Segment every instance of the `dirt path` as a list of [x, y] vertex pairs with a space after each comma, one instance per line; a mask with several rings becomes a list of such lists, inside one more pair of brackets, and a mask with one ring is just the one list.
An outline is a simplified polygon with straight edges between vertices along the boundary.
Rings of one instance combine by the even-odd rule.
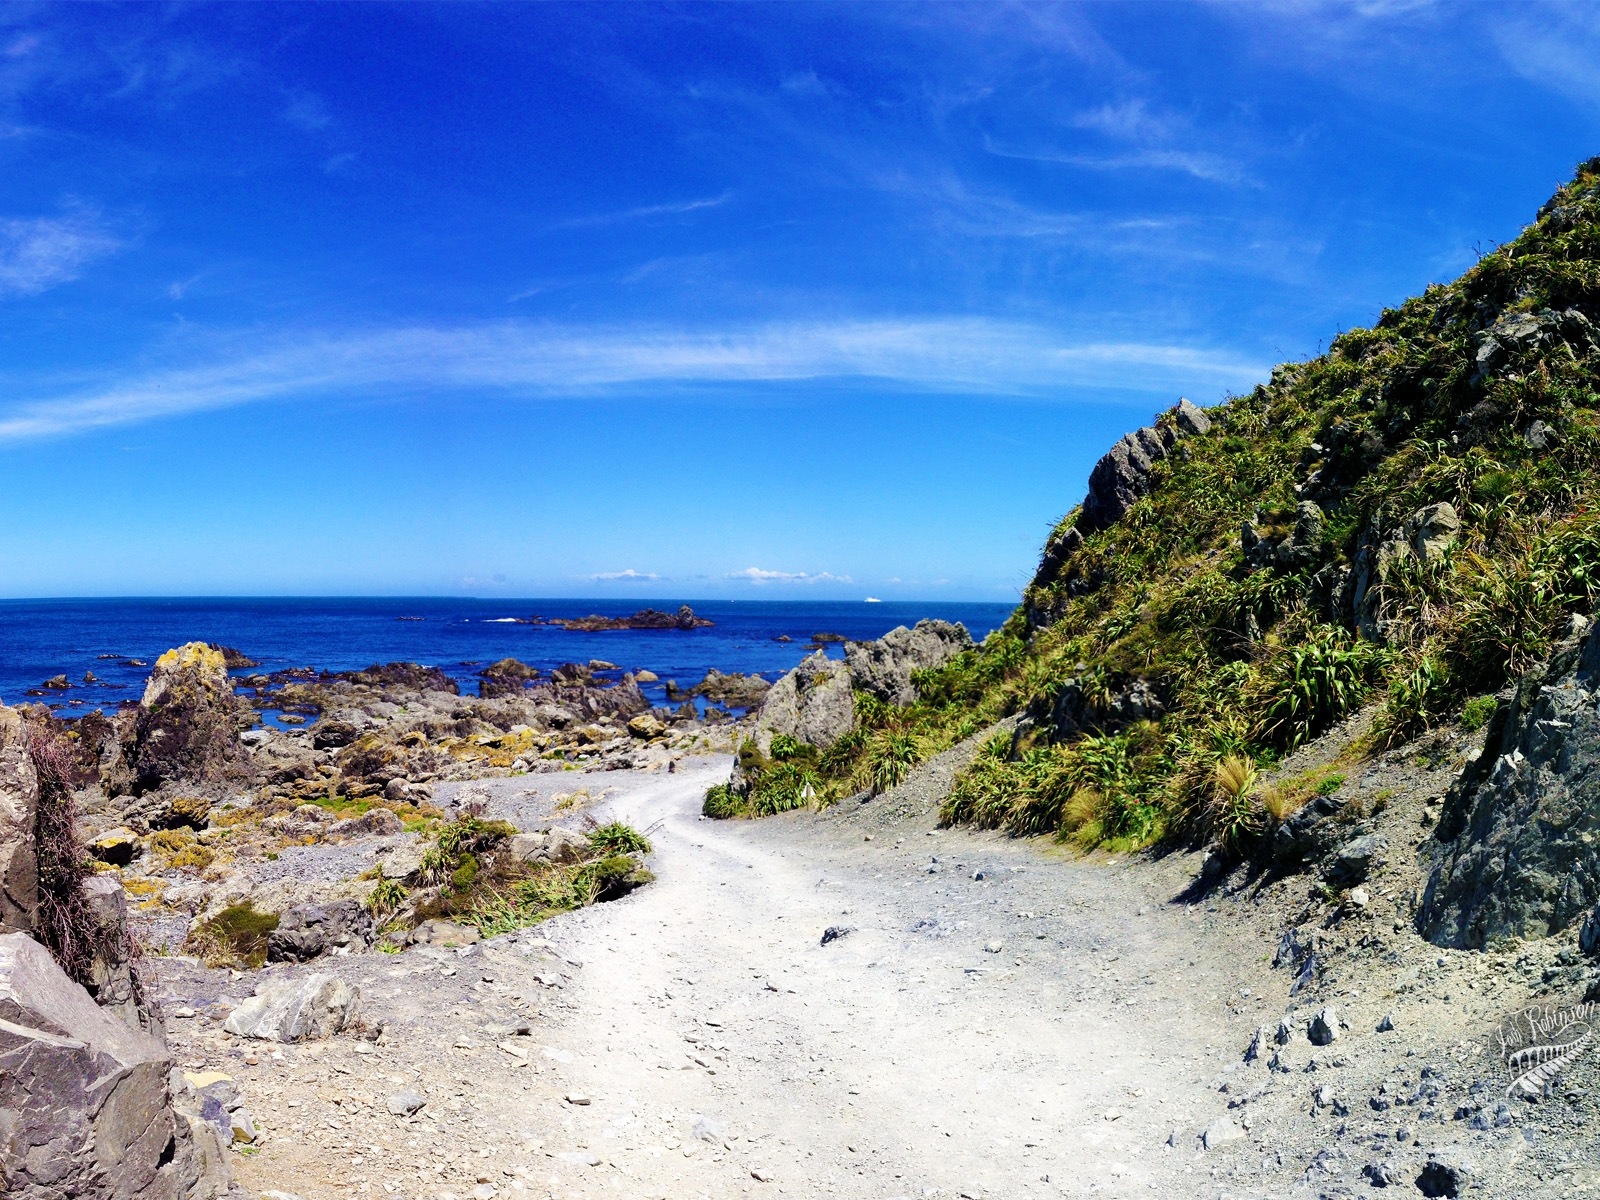
[[[564, 952], [582, 961], [558, 1035], [580, 1048], [566, 1075], [591, 1104], [567, 1107], [569, 1138], [603, 1165], [546, 1180], [559, 1195], [737, 1196], [774, 1189], [797, 1195], [1192, 1195], [1208, 1168], [1197, 1157], [1197, 1134], [1229, 1110], [1216, 1085], [1259, 1016], [1247, 999], [1237, 1015], [1226, 1004], [1250, 965], [1196, 955], [1197, 914], [1167, 904], [1168, 895], [1143, 893], [1165, 873], [1047, 857], [1031, 846], [959, 833], [931, 833], [927, 819], [890, 827], [802, 813], [760, 822], [708, 822], [698, 817], [700, 795], [722, 766], [673, 775], [607, 805], [616, 816], [651, 832], [658, 883], [626, 901], [568, 917], [560, 934]], [[822, 946], [830, 926], [853, 930]]]
[[[456, 952], [421, 946], [398, 956], [365, 954], [270, 970], [280, 975], [332, 969], [362, 990], [362, 1012], [383, 1036], [278, 1047], [234, 1040], [219, 1023], [255, 981], [169, 959], [162, 968], [167, 1004], [193, 1014], [173, 1023], [175, 1047], [189, 1069], [224, 1069], [238, 1080], [264, 1139], [236, 1168], [244, 1187], [313, 1199], [520, 1200], [524, 1197], [961, 1196], [1231, 1196], [1271, 1194], [1260, 1120], [1250, 1137], [1202, 1154], [1200, 1131], [1243, 1113], [1263, 1082], [1238, 1062], [1252, 1029], [1282, 1013], [1253, 938], [1231, 939], [1226, 915], [1172, 903], [1193, 864], [1075, 860], [1004, 838], [934, 830], [929, 807], [940, 786], [937, 762], [894, 795], [851, 810], [722, 823], [699, 818], [702, 793], [728, 771], [727, 759], [685, 761], [676, 774], [638, 775], [596, 809], [650, 831], [657, 882], [626, 898]], [[392, 1098], [409, 1091], [427, 1100], [419, 1112], [391, 1112]], [[850, 930], [823, 946], [830, 926]]]

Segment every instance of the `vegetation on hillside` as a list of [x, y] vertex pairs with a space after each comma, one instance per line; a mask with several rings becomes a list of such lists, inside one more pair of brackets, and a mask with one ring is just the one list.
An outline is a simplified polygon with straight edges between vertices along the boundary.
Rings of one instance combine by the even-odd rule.
[[[1090, 535], [1057, 569], [1035, 580], [1019, 610], [981, 646], [919, 679], [920, 702], [897, 710], [858, 696], [859, 728], [827, 751], [785, 749], [785, 760], [753, 762], [754, 788], [741, 802], [758, 812], [797, 806], [807, 787], [823, 803], [856, 788], [889, 786], [913, 763], [1006, 714], [1027, 714], [1019, 733], [987, 742], [945, 805], [946, 820], [1125, 847], [1177, 835], [1241, 846], [1292, 811], [1297, 799], [1260, 786], [1261, 770], [1364, 704], [1380, 705], [1367, 750], [1401, 744], [1445, 720], [1482, 724], [1485, 696], [1546, 652], [1574, 613], [1592, 611], [1600, 584], [1600, 328], [1600, 187], [1600, 159], [1588, 161], [1517, 239], [1485, 256], [1460, 278], [1384, 312], [1373, 327], [1342, 333], [1319, 359], [1275, 369], [1270, 382], [1211, 411], [1212, 429], [1154, 466], [1153, 489], [1112, 527]], [[1427, 553], [1394, 552], [1415, 513], [1442, 502], [1453, 507], [1460, 529]], [[1118, 699], [1137, 686], [1158, 699], [1154, 717], [1117, 720]], [[1247, 554], [1248, 547], [1293, 540], [1292, 555]], [[1054, 719], [1065, 697], [1081, 720]], [[1309, 525], [1299, 519], [1308, 500], [1321, 512]], [[1369, 581], [1364, 600], [1351, 598], [1357, 579]]]

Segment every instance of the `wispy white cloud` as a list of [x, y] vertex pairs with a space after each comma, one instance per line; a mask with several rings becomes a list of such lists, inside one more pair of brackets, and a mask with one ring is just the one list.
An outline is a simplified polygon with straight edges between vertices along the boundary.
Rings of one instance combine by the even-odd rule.
[[771, 584], [790, 585], [812, 585], [822, 583], [853, 584], [851, 576], [828, 573], [786, 572], [764, 569], [752, 566], [741, 570], [730, 572], [725, 577], [729, 579], [744, 580], [758, 586]]
[[1132, 169], [1177, 171], [1205, 181], [1237, 185], [1248, 180], [1248, 175], [1240, 164], [1223, 156], [1207, 152], [1157, 148], [1144, 148], [1109, 154], [1072, 153], [1015, 149], [990, 142], [985, 146], [990, 153], [1000, 157], [1073, 166], [1086, 169], [1105, 171], [1119, 171]]
[[8, 380], [9, 402], [0, 401], [0, 442], [59, 435], [187, 413], [268, 401], [495, 391], [532, 398], [616, 392], [636, 387], [779, 383], [829, 379], [869, 379], [929, 392], [1049, 399], [1065, 397], [1073, 387], [1104, 387], [1136, 392], [1217, 391], [1247, 387], [1266, 376], [1271, 366], [1228, 351], [1197, 346], [1099, 340], [1074, 340], [1043, 326], [984, 318], [932, 317], [895, 320], [781, 323], [703, 331], [653, 327], [582, 327], [511, 321], [452, 327], [413, 326], [338, 336], [282, 337], [264, 347], [260, 336], [240, 337], [198, 362], [108, 378], [96, 386], [61, 391]]
[[96, 214], [89, 211], [74, 211], [58, 217], [45, 217], [0, 219], [0, 297], [37, 294], [59, 284], [78, 278], [89, 263], [116, 250], [120, 244]]
[[652, 572], [640, 572], [631, 568], [619, 571], [593, 573], [586, 578], [594, 581], [657, 581], [662, 577]]
[[1589, 104], [1600, 103], [1600, 15], [1588, 6], [1549, 6], [1504, 10], [1517, 15], [1513, 19], [1495, 24], [1491, 30], [1502, 57], [1513, 70], [1534, 84]]
[[694, 212], [723, 206], [732, 199], [733, 194], [731, 190], [719, 195], [682, 202], [650, 205], [614, 212], [573, 217], [557, 222], [556, 228], [566, 229], [604, 226], [654, 218], [683, 215]]

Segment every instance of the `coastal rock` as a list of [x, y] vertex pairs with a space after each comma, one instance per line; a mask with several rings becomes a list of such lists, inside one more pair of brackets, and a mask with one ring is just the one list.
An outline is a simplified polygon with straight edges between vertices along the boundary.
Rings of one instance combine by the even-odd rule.
[[773, 736], [784, 734], [819, 747], [826, 747], [853, 728], [855, 720], [854, 703], [850, 670], [846, 663], [828, 659], [821, 649], [808, 657], [771, 687], [753, 721], [753, 735], [763, 754], [768, 753]]
[[888, 703], [904, 706], [915, 702], [917, 694], [912, 678], [914, 672], [939, 667], [973, 646], [972, 638], [962, 624], [924, 618], [911, 628], [900, 626], [874, 641], [847, 643], [845, 660], [855, 687], [873, 694]]
[[[700, 696], [710, 701], [728, 707], [751, 708], [760, 704], [772, 686], [768, 681], [755, 674], [724, 673], [712, 667], [701, 681], [687, 694]], [[680, 698], [669, 691], [669, 699]]]
[[479, 698], [488, 698], [519, 693], [541, 673], [536, 668], [509, 657], [499, 661], [480, 671]]
[[1089, 487], [1076, 526], [1083, 533], [1098, 532], [1117, 522], [1138, 499], [1149, 492], [1155, 463], [1167, 457], [1180, 437], [1203, 434], [1211, 428], [1210, 417], [1186, 399], [1182, 399], [1154, 425], [1125, 434], [1096, 465], [1090, 474]]
[[240, 725], [249, 721], [234, 694], [222, 654], [204, 643], [196, 642], [166, 652], [157, 661], [139, 706], [123, 733], [119, 757], [101, 776], [107, 794], [141, 796], [170, 782], [215, 783], [240, 775], [248, 760], [238, 737]]
[[1468, 764], [1449, 792], [1427, 851], [1433, 864], [1418, 920], [1422, 934], [1439, 945], [1478, 948], [1513, 937], [1542, 938], [1570, 928], [1600, 902], [1600, 637], [1585, 626], [1561, 644], [1547, 661], [1524, 674], [1509, 702], [1502, 702], [1488, 723], [1483, 752]]
[[208, 1161], [197, 1149], [191, 1126], [174, 1112], [170, 1087], [171, 1059], [159, 1040], [124, 1023], [92, 1001], [33, 939], [20, 933], [0, 936], [0, 1152], [6, 1194], [37, 1200], [148, 1198], [152, 1200], [209, 1200], [228, 1189], [225, 1160], [215, 1152]]
[[359, 1007], [359, 991], [330, 974], [318, 972], [299, 979], [266, 980], [258, 984], [255, 993], [231, 1013], [224, 1024], [225, 1031], [239, 1036], [285, 1043], [328, 1037], [339, 1032], [354, 1018]]
[[630, 630], [689, 630], [714, 626], [713, 621], [696, 615], [690, 606], [682, 605], [674, 615], [650, 608], [641, 610], [628, 617], [606, 617], [596, 614], [580, 618], [554, 618], [548, 623], [564, 627], [570, 631], [592, 632]]
[[16, 709], [0, 706], [0, 932], [30, 931], [36, 927], [39, 898], [36, 835], [39, 794], [37, 776], [30, 753], [28, 727]]
[[277, 927], [267, 937], [267, 956], [270, 961], [304, 962], [332, 952], [364, 950], [374, 937], [372, 916], [354, 898], [293, 907], [282, 914]]

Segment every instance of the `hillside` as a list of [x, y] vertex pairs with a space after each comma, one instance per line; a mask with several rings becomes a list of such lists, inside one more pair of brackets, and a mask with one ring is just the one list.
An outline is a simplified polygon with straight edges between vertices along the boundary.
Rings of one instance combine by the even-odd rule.
[[790, 741], [746, 748], [731, 810], [770, 811], [892, 785], [913, 763], [1008, 715], [1021, 715], [1016, 731], [994, 735], [944, 804], [946, 821], [1124, 848], [1170, 839], [1216, 843], [1229, 855], [1247, 855], [1334, 777], [1328, 769], [1295, 776], [1277, 768], [1283, 757], [1363, 706], [1377, 710], [1363, 737], [1343, 753], [1353, 763], [1446, 724], [1473, 733], [1496, 717], [1495, 696], [1546, 655], [1594, 605], [1600, 538], [1594, 507], [1600, 473], [1600, 332], [1590, 314], [1600, 313], [1600, 159], [1587, 161], [1514, 241], [1491, 252], [1459, 278], [1385, 311], [1373, 327], [1341, 333], [1322, 357], [1276, 368], [1269, 382], [1206, 412], [1184, 402], [1117, 444], [1095, 469], [1087, 498], [1055, 527], [1021, 606], [1001, 631], [937, 669], [918, 672], [916, 701], [898, 706], [857, 690], [855, 727], [821, 748]]

